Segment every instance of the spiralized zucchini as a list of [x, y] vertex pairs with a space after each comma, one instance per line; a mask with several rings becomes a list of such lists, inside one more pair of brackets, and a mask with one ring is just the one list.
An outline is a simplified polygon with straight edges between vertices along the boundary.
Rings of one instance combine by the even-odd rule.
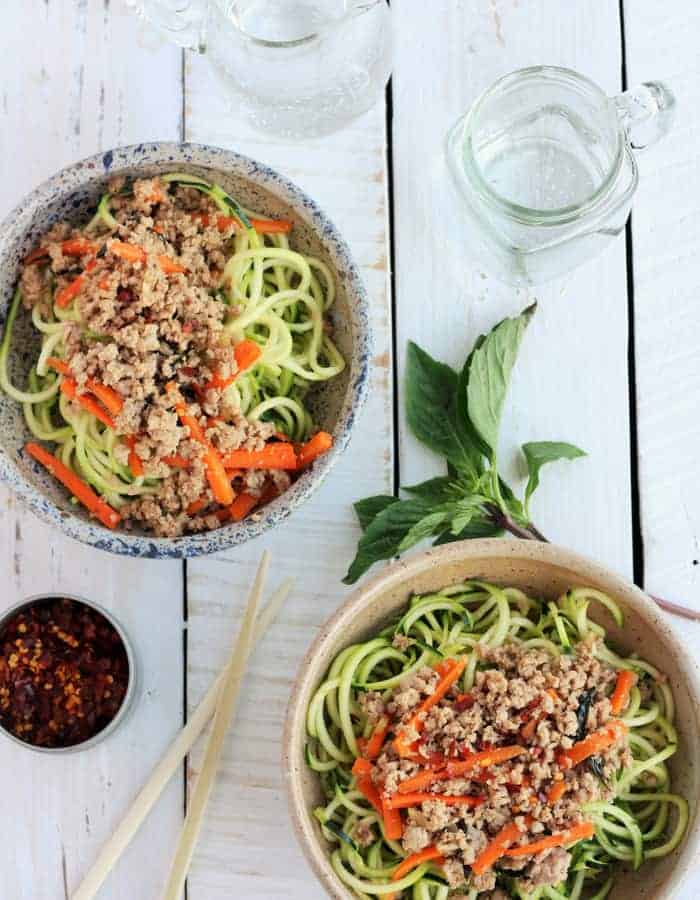
[[[557, 655], [571, 652], [574, 645], [592, 635], [605, 639], [605, 630], [587, 616], [590, 603], [600, 603], [620, 626], [624, 617], [617, 603], [607, 595], [586, 587], [571, 590], [552, 603], [536, 599], [515, 588], [473, 581], [414, 597], [400, 619], [367, 642], [348, 647], [337, 656], [308, 707], [306, 762], [318, 775], [327, 802], [313, 811], [325, 839], [334, 845], [331, 862], [339, 878], [360, 898], [391, 896], [421, 900], [447, 900], [449, 889], [438, 866], [425, 863], [396, 883], [389, 879], [405, 855], [400, 844], [385, 837], [382, 820], [355, 785], [351, 769], [358, 752], [357, 739], [369, 737], [373, 728], [359, 704], [360, 693], [371, 690], [388, 695], [408, 674], [449, 656], [469, 656], [459, 689], [466, 692], [474, 685], [478, 656], [473, 650], [477, 644], [498, 647], [510, 640]], [[650, 699], [643, 702], [639, 687], [633, 687], [622, 718], [628, 726], [633, 765], [617, 775], [615, 801], [592, 803], [584, 810], [595, 825], [595, 836], [570, 848], [573, 857], [566, 882], [555, 888], [544, 886], [525, 896], [513, 878], [498, 874], [498, 885], [512, 895], [532, 900], [588, 897], [592, 900], [602, 900], [613, 886], [616, 865], [623, 863], [637, 868], [645, 861], [672, 853], [682, 839], [689, 819], [686, 799], [671, 792], [667, 761], [677, 750], [673, 697], [661, 671], [638, 656], [620, 657], [601, 641], [597, 658], [616, 669], [631, 669], [650, 685]], [[367, 848], [358, 847], [352, 837], [359, 823], [373, 825], [380, 838]], [[406, 651], [396, 649], [392, 643], [396, 633], [413, 639]], [[473, 900], [478, 893], [472, 889], [466, 894]]]

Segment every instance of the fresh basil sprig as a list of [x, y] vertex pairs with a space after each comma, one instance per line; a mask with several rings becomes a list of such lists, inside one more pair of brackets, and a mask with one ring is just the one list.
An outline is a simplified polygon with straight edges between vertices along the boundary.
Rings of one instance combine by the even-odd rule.
[[488, 334], [478, 338], [460, 373], [435, 359], [411, 341], [408, 346], [406, 376], [406, 417], [412, 431], [419, 440], [446, 460], [447, 474], [404, 489], [406, 500], [384, 494], [359, 500], [354, 506], [363, 532], [355, 557], [343, 582], [351, 585], [377, 561], [397, 556], [428, 537], [436, 544], [471, 538], [494, 536], [506, 531], [523, 538], [544, 539], [530, 519], [529, 502], [538, 485], [541, 466], [558, 459], [572, 459], [585, 455], [581, 449], [565, 442], [539, 442], [522, 445], [529, 474], [523, 502], [518, 498], [498, 473], [498, 444], [503, 407], [523, 334], [536, 308], [533, 304], [516, 317], [504, 319]]

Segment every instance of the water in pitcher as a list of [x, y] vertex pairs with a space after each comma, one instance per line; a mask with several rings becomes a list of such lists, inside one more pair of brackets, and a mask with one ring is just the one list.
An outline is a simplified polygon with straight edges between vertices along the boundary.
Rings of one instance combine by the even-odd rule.
[[384, 2], [359, 2], [355, 0], [224, 0], [210, 3], [207, 47], [216, 70], [255, 125], [284, 137], [303, 138], [332, 132], [371, 107], [384, 87], [390, 68], [391, 46], [388, 5]]
[[610, 151], [597, 129], [592, 128], [571, 110], [560, 105], [549, 105], [521, 117], [485, 134], [472, 148], [482, 176], [493, 192], [510, 203], [533, 210], [549, 211], [582, 204], [600, 188], [611, 166]]

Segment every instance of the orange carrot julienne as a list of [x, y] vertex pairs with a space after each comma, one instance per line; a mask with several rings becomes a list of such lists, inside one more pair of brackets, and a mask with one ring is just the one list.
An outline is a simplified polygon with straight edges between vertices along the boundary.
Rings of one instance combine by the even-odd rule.
[[44, 258], [48, 257], [48, 250], [42, 246], [36, 248], [25, 257], [23, 261], [25, 265], [32, 264]]
[[554, 783], [549, 790], [547, 794], [547, 802], [549, 805], [553, 805], [561, 799], [568, 789], [568, 785], [566, 781], [562, 780]]
[[450, 777], [460, 776], [465, 774], [474, 768], [479, 767], [483, 768], [505, 762], [525, 752], [525, 748], [518, 745], [508, 746], [481, 751], [471, 754], [462, 760], [454, 762], [448, 762], [447, 767], [447, 772]]
[[400, 811], [393, 807], [389, 806], [386, 799], [382, 799], [382, 816], [386, 838], [390, 840], [401, 840], [403, 833], [403, 824]]
[[[441, 677], [432, 694], [423, 701], [409, 720], [408, 728], [419, 732], [422, 728], [424, 718], [423, 714], [427, 712], [443, 698], [452, 686], [459, 678], [463, 672], [466, 665], [466, 656], [455, 660], [446, 660], [435, 666]], [[405, 757], [413, 753], [413, 745], [406, 736], [405, 732], [400, 730], [394, 741], [394, 746], [400, 756]], [[325, 436], [330, 439], [330, 434]], [[326, 434], [322, 432], [318, 434]]]
[[73, 238], [62, 242], [61, 247], [63, 254], [69, 256], [81, 256], [97, 252], [98, 246], [94, 243], [81, 238]]
[[610, 699], [612, 712], [616, 715], [622, 712], [629, 702], [631, 688], [636, 684], [637, 678], [636, 674], [630, 670], [621, 670], [618, 674], [614, 691]]
[[398, 881], [414, 869], [423, 863], [431, 861], [435, 862], [439, 865], [443, 863], [444, 859], [439, 850], [434, 845], [410, 855], [400, 863], [392, 874], [391, 881]]
[[41, 464], [65, 486], [70, 493], [74, 496], [108, 528], [113, 529], [120, 523], [121, 516], [89, 487], [86, 483], [56, 457], [34, 442], [30, 442], [25, 445], [26, 452]]
[[363, 756], [368, 760], [376, 759], [381, 751], [389, 729], [389, 721], [387, 717], [383, 715], [376, 724], [370, 737], [366, 744]]
[[67, 362], [56, 357], [48, 357], [46, 362], [47, 366], [64, 375], [72, 378], [72, 372], [68, 363]]
[[178, 403], [176, 407], [180, 420], [189, 430], [191, 438], [202, 444], [205, 449], [204, 461], [208, 481], [217, 502], [224, 506], [230, 506], [233, 502], [235, 496], [229, 479], [226, 473], [221, 457], [206, 438], [201, 427], [195, 418], [186, 413], [184, 404]]
[[144, 475], [144, 469], [142, 460], [135, 451], [135, 447], [137, 439], [135, 435], [129, 435], [124, 437], [124, 442], [129, 448], [128, 464], [132, 474], [136, 477], [140, 477]]
[[[219, 511], [217, 515], [221, 521], [225, 521], [229, 519], [236, 521], [240, 521], [246, 517], [260, 502], [261, 498], [252, 495], [246, 492], [237, 495], [232, 503], [223, 510]], [[231, 473], [227, 471], [227, 477], [232, 478]]]
[[157, 260], [162, 271], [166, 274], [186, 273], [188, 269], [176, 262], [166, 255], [157, 255]]
[[272, 220], [250, 219], [251, 225], [255, 231], [262, 234], [289, 233], [292, 229], [292, 222], [284, 219]]
[[548, 849], [571, 844], [592, 837], [596, 831], [592, 822], [586, 821], [558, 834], [553, 834], [533, 842], [506, 850], [503, 855], [514, 858], [536, 854]]
[[372, 765], [368, 760], [363, 757], [357, 757], [353, 765], [351, 771], [354, 776], [367, 776], [371, 774], [372, 770]]
[[381, 816], [383, 813], [381, 797], [379, 791], [369, 776], [356, 776], [356, 787]]
[[190, 465], [189, 461], [183, 457], [176, 454], [161, 459], [162, 462], [172, 468], [188, 469]]
[[333, 445], [333, 439], [331, 435], [324, 431], [320, 431], [311, 438], [311, 439], [301, 446], [299, 453], [299, 458], [298, 467], [301, 468], [309, 464], [319, 456], [330, 450]]
[[627, 734], [628, 728], [621, 720], [611, 720], [608, 724], [576, 743], [569, 749], [559, 754], [558, 760], [560, 765], [566, 769], [573, 767], [589, 757], [613, 745]]
[[477, 875], [481, 875], [492, 867], [495, 862], [504, 855], [509, 845], [518, 839], [520, 835], [520, 830], [515, 822], [510, 822], [502, 828], [481, 853], [476, 858], [472, 864], [472, 872]]
[[397, 792], [405, 794], [423, 791], [438, 781], [448, 780], [448, 777], [444, 769], [434, 769], [428, 768], [410, 777], [399, 783]]
[[282, 469], [289, 470], [297, 468], [297, 457], [291, 444], [278, 442], [270, 444], [258, 451], [244, 450], [237, 450], [231, 451], [224, 455], [223, 461], [226, 468], [254, 469]]
[[95, 259], [90, 259], [85, 266], [84, 272], [55, 294], [55, 303], [60, 308], [66, 308], [70, 303], [79, 293], [83, 286], [85, 278], [85, 274], [91, 271], [96, 267], [97, 263]]
[[116, 425], [112, 417], [97, 403], [95, 399], [88, 394], [78, 394], [76, 382], [71, 378], [64, 377], [61, 383], [60, 388], [61, 392], [71, 400], [75, 401], [87, 411], [94, 416], [109, 428], [115, 429]]
[[[119, 394], [112, 388], [101, 384], [93, 379], [86, 380], [86, 386], [112, 415], [118, 415], [123, 407], [123, 401]], [[70, 367], [67, 362], [55, 357], [49, 357], [47, 360], [47, 366], [72, 379], [72, 373]]]
[[109, 244], [109, 249], [113, 254], [130, 263], [145, 262], [147, 258], [147, 252], [142, 248], [132, 244], [115, 240]]
[[415, 792], [411, 793], [398, 793], [393, 795], [387, 802], [390, 807], [396, 809], [408, 808], [419, 805], [425, 802], [440, 802], [448, 806], [466, 806], [474, 808], [480, 805], [484, 802], [485, 798], [476, 796], [466, 795], [449, 795], [426, 792]]
[[196, 514], [206, 507], [209, 502], [203, 498], [200, 498], [190, 503], [186, 508], [186, 511], [189, 516], [192, 516]]
[[261, 348], [255, 341], [249, 340], [245, 340], [237, 344], [234, 350], [234, 356], [237, 366], [237, 371], [224, 380], [216, 372], [208, 383], [203, 386], [205, 391], [211, 388], [224, 389], [231, 385], [242, 372], [252, 367], [262, 354]]

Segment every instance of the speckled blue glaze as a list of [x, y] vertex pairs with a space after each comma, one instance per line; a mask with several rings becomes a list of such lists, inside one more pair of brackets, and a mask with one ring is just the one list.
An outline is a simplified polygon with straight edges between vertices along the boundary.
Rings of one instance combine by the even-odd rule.
[[[334, 337], [349, 364], [343, 374], [319, 387], [312, 396], [313, 413], [318, 424], [334, 436], [334, 447], [299, 478], [291, 488], [252, 518], [201, 534], [172, 539], [160, 538], [133, 531], [110, 531], [91, 518], [83, 509], [73, 506], [63, 488], [21, 449], [29, 437], [20, 406], [0, 392], [0, 478], [41, 518], [79, 541], [114, 553], [152, 558], [183, 558], [221, 552], [257, 536], [278, 524], [315, 491], [347, 446], [359, 412], [366, 398], [372, 344], [367, 296], [346, 242], [315, 202], [284, 176], [251, 159], [224, 149], [196, 144], [157, 142], [116, 149], [90, 157], [57, 173], [25, 198], [5, 220], [0, 231], [0, 314], [5, 318], [15, 288], [22, 260], [54, 222], [67, 219], [78, 224], [87, 222], [109, 178], [119, 175], [146, 177], [170, 171], [189, 172], [219, 183], [246, 206], [271, 217], [286, 217], [294, 220], [293, 248], [321, 257], [336, 275], [338, 295], [333, 315]], [[13, 383], [23, 387], [39, 343], [25, 312], [18, 317], [8, 366]]]

